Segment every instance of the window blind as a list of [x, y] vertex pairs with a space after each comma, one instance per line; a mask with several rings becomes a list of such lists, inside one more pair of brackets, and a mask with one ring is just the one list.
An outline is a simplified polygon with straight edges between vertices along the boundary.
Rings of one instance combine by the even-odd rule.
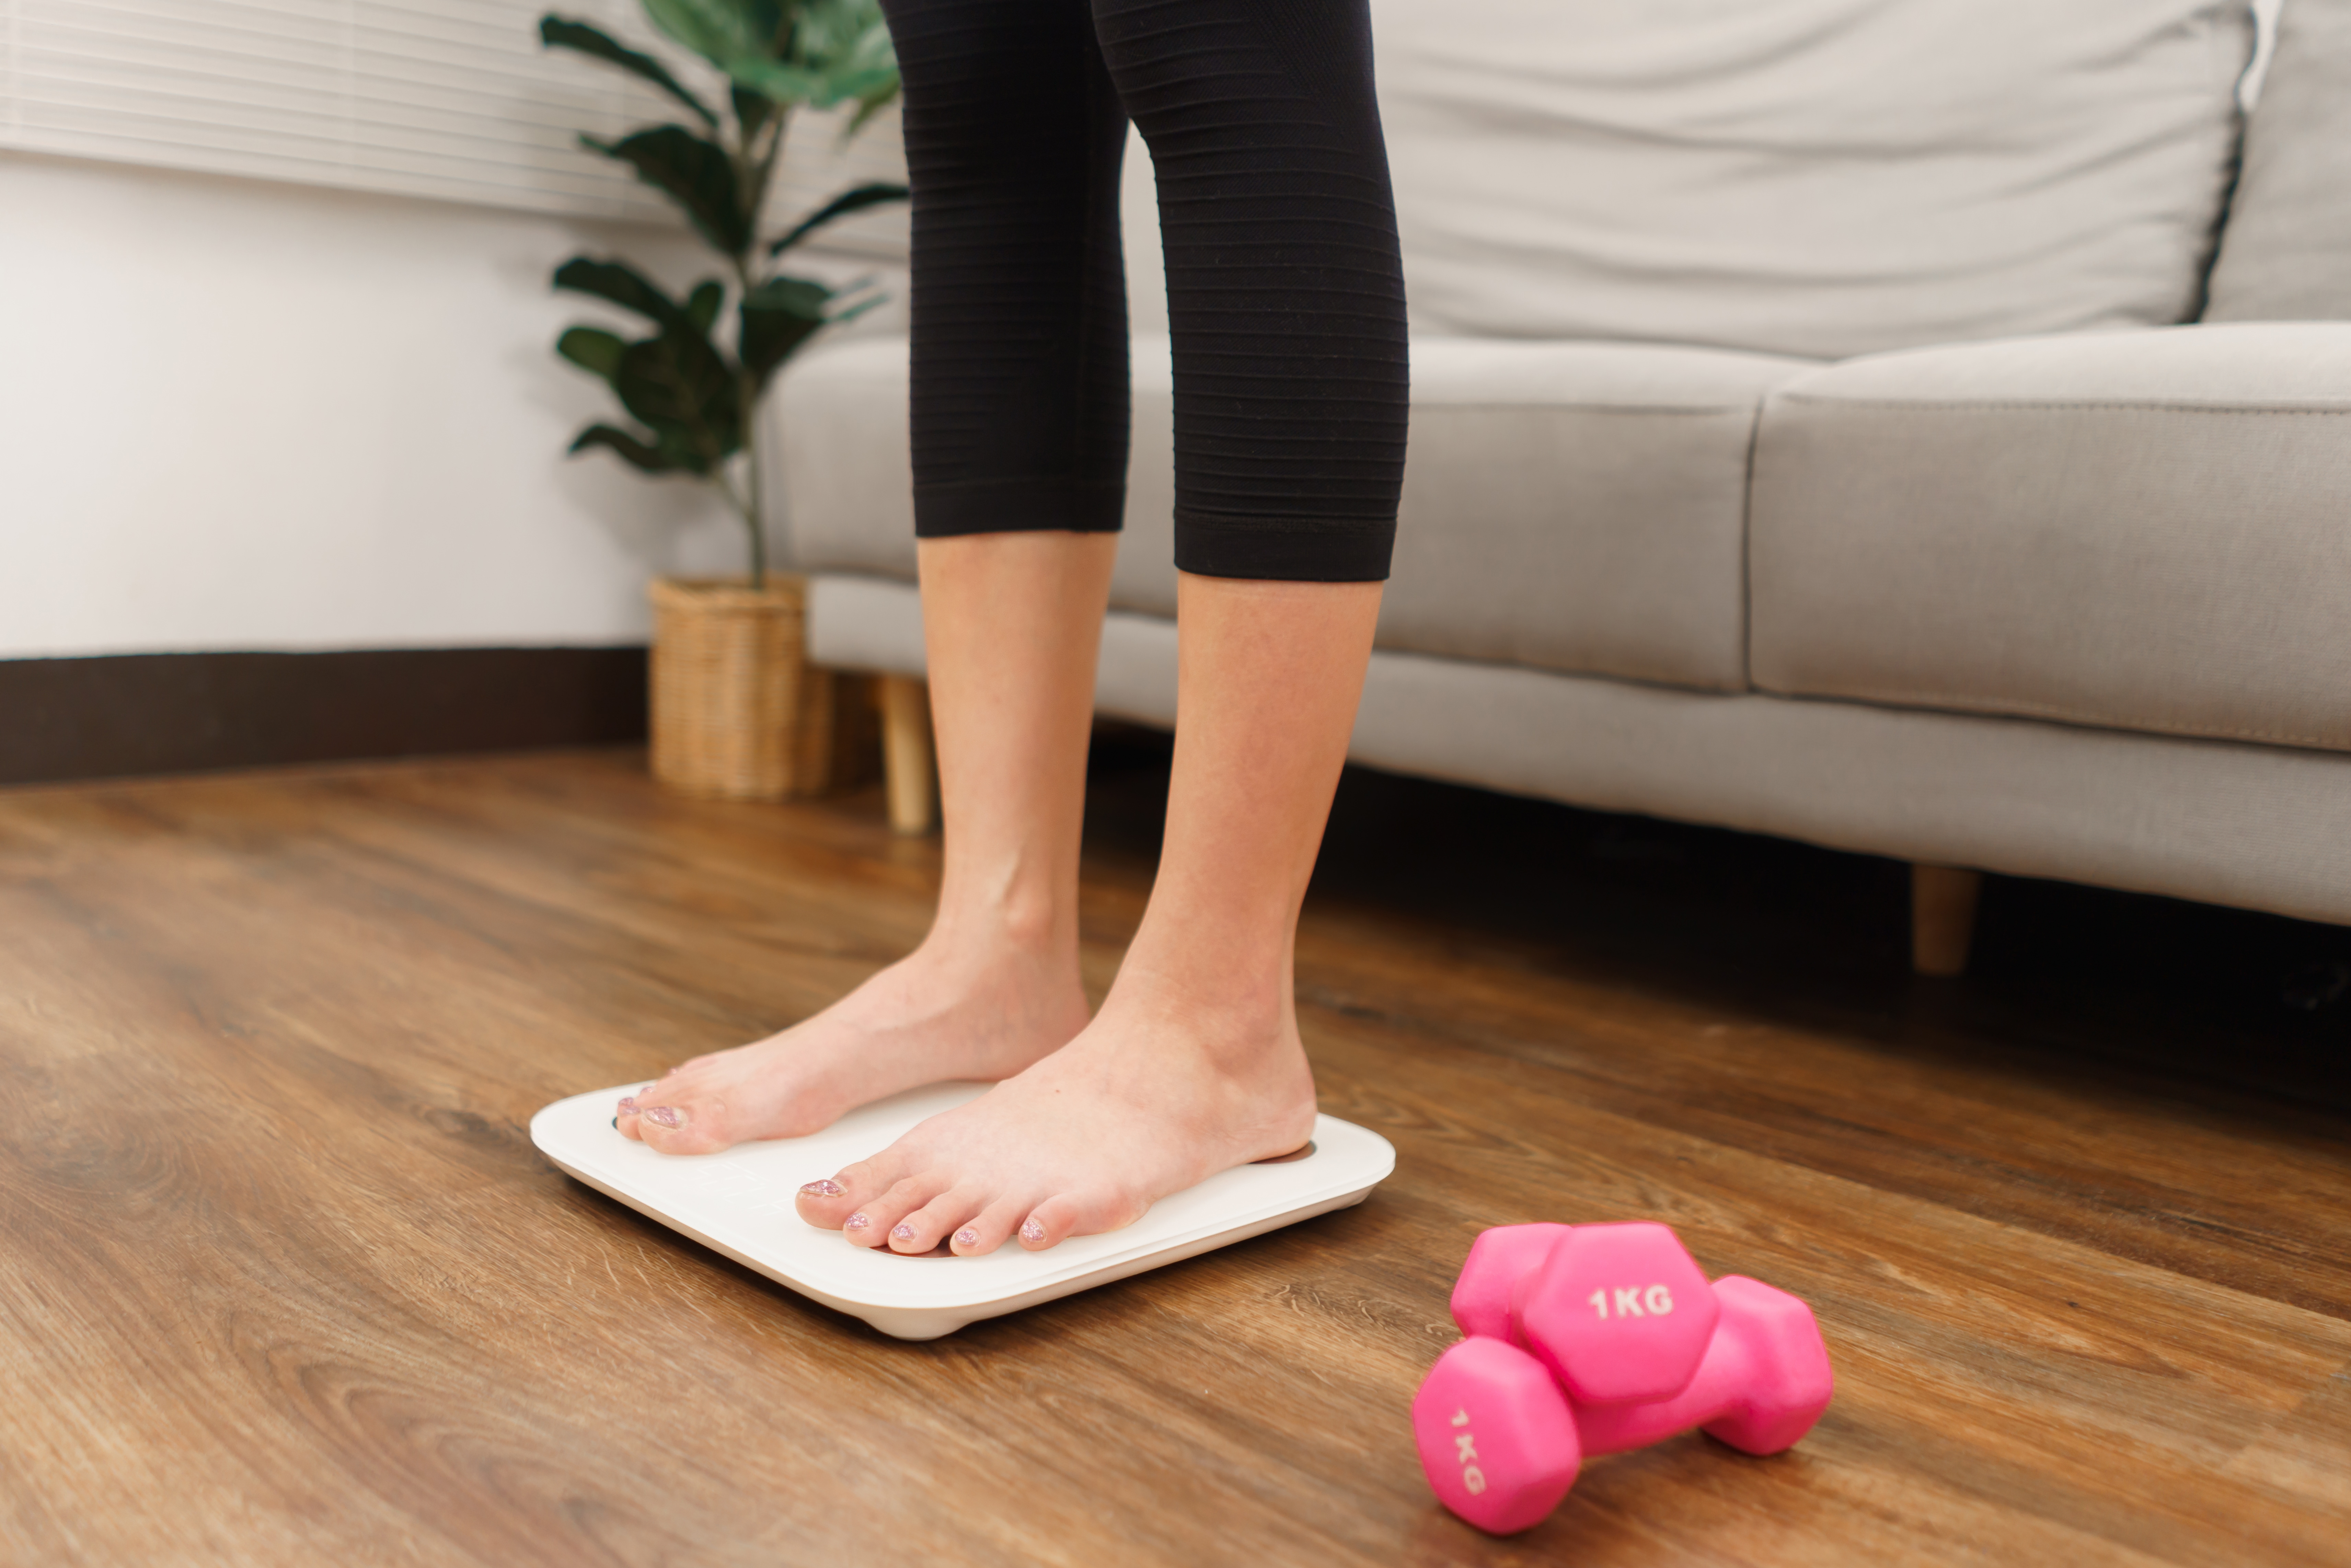
[[[595, 24], [671, 61], [689, 82], [718, 88], [677, 49], [653, 38], [631, 0], [0, 0], [0, 147], [565, 214], [658, 222], [674, 221], [665, 203], [620, 167], [578, 148], [580, 131], [611, 139], [640, 125], [678, 118], [670, 100], [620, 71], [538, 43], [536, 20], [548, 8]], [[877, 118], [846, 151], [838, 146], [839, 115], [797, 115], [772, 208], [780, 222], [857, 180], [904, 178], [895, 113]], [[903, 208], [883, 208], [827, 235], [829, 248], [903, 256], [906, 226]]]

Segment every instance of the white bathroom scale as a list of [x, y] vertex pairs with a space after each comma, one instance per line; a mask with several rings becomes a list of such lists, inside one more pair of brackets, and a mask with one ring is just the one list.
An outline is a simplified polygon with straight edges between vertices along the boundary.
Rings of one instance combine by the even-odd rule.
[[641, 1081], [559, 1100], [538, 1112], [529, 1124], [533, 1143], [561, 1170], [643, 1214], [810, 1299], [862, 1319], [884, 1334], [905, 1340], [936, 1339], [975, 1321], [1019, 1310], [1174, 1262], [1361, 1201], [1394, 1170], [1394, 1147], [1379, 1134], [1319, 1114], [1307, 1152], [1227, 1171], [1156, 1203], [1140, 1221], [1115, 1232], [1071, 1239], [1045, 1251], [1030, 1252], [1010, 1240], [989, 1255], [962, 1259], [942, 1251], [913, 1258], [854, 1245], [839, 1233], [810, 1228], [795, 1212], [799, 1186], [877, 1153], [924, 1119], [977, 1097], [987, 1083], [942, 1082], [852, 1111], [829, 1129], [809, 1136], [742, 1145], [711, 1156], [667, 1156], [622, 1134], [612, 1124], [617, 1100], [643, 1087]]

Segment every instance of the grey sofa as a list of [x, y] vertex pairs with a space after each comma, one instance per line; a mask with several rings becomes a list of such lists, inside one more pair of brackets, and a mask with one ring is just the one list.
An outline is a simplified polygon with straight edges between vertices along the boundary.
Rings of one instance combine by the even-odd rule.
[[[1415, 313], [1413, 434], [1396, 559], [1353, 750], [1364, 764], [1575, 803], [1777, 834], [1917, 864], [1919, 965], [1948, 973], [1963, 964], [1976, 873], [2056, 877], [2351, 924], [2351, 0], [2287, 0], [2265, 86], [2249, 117], [2236, 97], [2254, 27], [2241, 5], [2078, 0], [2064, 38], [2018, 0], [1803, 0], [1790, 40], [1620, 19], [1541, 54], [1556, 5], [1495, 0], [1487, 37], [1436, 0], [1380, 0], [1381, 73]], [[904, 720], [924, 663], [911, 533], [904, 340], [871, 339], [811, 352], [786, 381], [778, 411], [791, 549], [811, 578], [811, 656], [894, 676]], [[1133, 163], [1129, 246], [1137, 308], [1134, 471], [1097, 695], [1102, 712], [1164, 726], [1174, 721], [1172, 388], [1148, 234], [1147, 164]], [[1937, 41], [1933, 29], [1958, 15], [2043, 38], [2025, 61]], [[1853, 105], [1855, 157], [1840, 157], [1820, 104], [1886, 70], [1915, 73]], [[1963, 131], [1969, 113], [2015, 135], [1979, 146]], [[1907, 16], [1917, 36], [1882, 37], [1886, 15]]]

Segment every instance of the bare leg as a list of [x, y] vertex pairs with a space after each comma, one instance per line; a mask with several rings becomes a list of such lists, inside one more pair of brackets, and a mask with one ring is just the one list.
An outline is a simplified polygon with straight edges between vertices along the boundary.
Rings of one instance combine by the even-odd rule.
[[949, 1079], [1002, 1079], [1070, 1040], [1088, 1021], [1078, 967], [1076, 913], [1078, 862], [1094, 673], [1115, 535], [1021, 531], [923, 540], [919, 547], [927, 653], [937, 737], [946, 832], [941, 894], [935, 924], [920, 946], [823, 1012], [762, 1041], [691, 1061], [622, 1103], [621, 1130], [668, 1154], [707, 1154], [746, 1140], [799, 1135], [820, 1129], [850, 1108], [915, 1085]]
[[881, 1155], [802, 1190], [802, 1218], [861, 1241], [919, 1253], [949, 1238], [957, 1253], [987, 1253], [1015, 1234], [1031, 1249], [1134, 1222], [1155, 1199], [1237, 1165], [1293, 1150], [1310, 1136], [1315, 1112], [1313, 1084], [1298, 1031], [1291, 986], [1295, 927], [1355, 715], [1381, 594], [1381, 584], [1240, 580], [1186, 575], [1181, 579], [1179, 713], [1165, 840], [1156, 882], [1141, 926], [1100, 1016], [1068, 1045], [970, 1104], [925, 1122]]

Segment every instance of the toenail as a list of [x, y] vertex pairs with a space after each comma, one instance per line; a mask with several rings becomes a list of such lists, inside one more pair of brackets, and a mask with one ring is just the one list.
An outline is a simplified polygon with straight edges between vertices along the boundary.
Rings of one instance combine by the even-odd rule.
[[976, 1246], [979, 1239], [978, 1234], [975, 1228], [967, 1227], [956, 1233], [955, 1241], [959, 1245], [967, 1247]]
[[862, 1212], [857, 1212], [849, 1217], [844, 1223], [843, 1229], [848, 1230], [860, 1230], [870, 1227], [872, 1222], [869, 1217]]
[[1033, 1218], [1023, 1223], [1020, 1228], [1020, 1234], [1023, 1239], [1031, 1242], [1042, 1241], [1045, 1238], [1046, 1232], [1044, 1227]]
[[643, 1118], [661, 1127], [674, 1130], [684, 1125], [686, 1118], [683, 1113], [672, 1107], [664, 1105], [641, 1110], [640, 1113]]
[[618, 1103], [618, 1113], [624, 1114], [634, 1113], [637, 1109], [637, 1103], [633, 1095], [622, 1097]]
[[836, 1197], [843, 1195], [844, 1189], [840, 1183], [828, 1178], [812, 1181], [803, 1185], [799, 1190], [802, 1196], [827, 1197]]
[[893, 1239], [907, 1240], [914, 1239], [915, 1231], [911, 1223], [903, 1221], [891, 1229], [890, 1235]]

